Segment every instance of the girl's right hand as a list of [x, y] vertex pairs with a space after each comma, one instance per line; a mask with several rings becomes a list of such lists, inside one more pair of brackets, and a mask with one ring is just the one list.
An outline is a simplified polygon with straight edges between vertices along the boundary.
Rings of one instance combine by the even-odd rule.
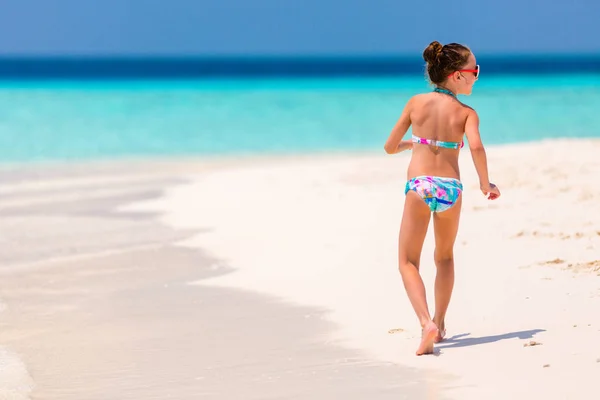
[[490, 200], [494, 200], [498, 198], [501, 194], [498, 188], [495, 184], [491, 183], [486, 187], [481, 187], [481, 190], [484, 195]]

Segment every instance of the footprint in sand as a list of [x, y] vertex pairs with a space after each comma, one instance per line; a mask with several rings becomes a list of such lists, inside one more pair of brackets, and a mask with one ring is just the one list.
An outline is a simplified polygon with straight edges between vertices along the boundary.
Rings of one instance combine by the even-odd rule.
[[534, 340], [530, 341], [529, 342], [524, 344], [523, 346], [526, 347], [531, 347], [541, 345], [543, 344], [541, 342], [533, 341]]
[[390, 334], [393, 334], [400, 333], [404, 332], [404, 329], [400, 328], [393, 328], [395, 329], [391, 329], [387, 332]]
[[544, 264], [561, 264], [565, 263], [565, 260], [559, 259], [561, 258], [558, 258], [544, 262]]
[[517, 238], [527, 236], [532, 236], [538, 238], [558, 238], [562, 240], [581, 239], [587, 237], [593, 237], [600, 234], [598, 231], [591, 233], [577, 232], [573, 233], [557, 232], [559, 233], [547, 232], [541, 232], [536, 230], [532, 231], [526, 231], [522, 230], [511, 236], [511, 238]]

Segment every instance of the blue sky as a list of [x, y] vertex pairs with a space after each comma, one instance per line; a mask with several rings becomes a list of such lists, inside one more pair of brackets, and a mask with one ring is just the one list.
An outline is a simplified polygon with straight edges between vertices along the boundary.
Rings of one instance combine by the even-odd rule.
[[227, 54], [418, 54], [432, 40], [465, 42], [477, 53], [600, 53], [600, 0], [572, 0], [568, 2], [554, 2], [547, 0], [462, 1], [412, 0], [87, 0], [2, 0], [0, 16], [0, 54], [84, 54], [107, 55], [123, 54], [166, 55]]

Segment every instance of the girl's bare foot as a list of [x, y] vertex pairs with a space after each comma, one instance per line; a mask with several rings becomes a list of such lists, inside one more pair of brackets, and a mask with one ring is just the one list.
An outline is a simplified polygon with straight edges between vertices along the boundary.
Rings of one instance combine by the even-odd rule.
[[416, 352], [416, 356], [433, 353], [434, 345], [434, 340], [438, 335], [439, 331], [436, 324], [432, 321], [430, 321], [422, 328], [422, 337], [421, 342]]
[[445, 323], [443, 321], [439, 322], [435, 322], [435, 318], [434, 321], [438, 327], [438, 333], [436, 336], [434, 341], [435, 343], [439, 343], [443, 341], [446, 335]]
[[434, 340], [434, 343], [439, 343], [443, 341], [444, 339], [446, 334], [446, 330], [444, 329], [440, 329]]

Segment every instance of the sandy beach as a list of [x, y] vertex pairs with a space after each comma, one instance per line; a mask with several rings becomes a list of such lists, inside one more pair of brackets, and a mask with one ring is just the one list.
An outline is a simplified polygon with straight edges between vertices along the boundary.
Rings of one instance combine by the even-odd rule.
[[[462, 150], [463, 212], [456, 248], [456, 285], [447, 318], [448, 340], [436, 346], [436, 355], [415, 357], [420, 331], [397, 270], [397, 236], [404, 198], [405, 173], [410, 154], [337, 153], [275, 158], [102, 163], [73, 166], [5, 168], [0, 172], [0, 227], [4, 233], [0, 286], [0, 359], [12, 376], [0, 385], [0, 398], [65, 399], [138, 398], [350, 399], [502, 399], [511, 398], [580, 399], [595, 394], [600, 363], [600, 214], [594, 210], [600, 198], [598, 182], [600, 140], [562, 140], [488, 147], [490, 175], [504, 195], [493, 203], [482, 197], [468, 149]], [[423, 250], [422, 273], [433, 305], [433, 237], [430, 231]]]
[[[233, 268], [235, 272], [194, 283], [202, 287], [222, 287], [244, 289], [277, 297], [293, 304], [323, 308], [336, 329], [330, 333], [331, 343], [359, 350], [376, 360], [456, 376], [446, 387], [445, 395], [458, 399], [493, 399], [543, 397], [547, 399], [579, 399], [594, 393], [600, 366], [600, 213], [593, 212], [600, 197], [600, 187], [594, 184], [600, 171], [600, 142], [591, 140], [559, 140], [488, 148], [491, 177], [504, 193], [499, 201], [491, 203], [481, 195], [468, 150], [461, 155], [461, 168], [464, 185], [463, 214], [456, 249], [456, 284], [447, 320], [448, 340], [436, 347], [438, 356], [414, 357], [420, 331], [397, 272], [397, 235], [401, 214], [408, 153], [391, 156], [375, 154], [323, 156], [232, 168], [207, 174], [186, 176], [191, 182], [169, 190], [162, 199], [138, 204], [125, 209], [158, 212], [163, 223], [181, 229], [208, 229], [178, 244], [188, 248], [200, 248]], [[433, 246], [431, 231], [424, 246], [422, 270], [428, 293], [432, 293], [435, 270], [432, 262]]]
[[118, 212], [122, 206], [160, 197], [165, 189], [185, 183], [187, 173], [200, 174], [240, 166], [240, 160], [201, 161], [101, 162], [46, 166], [10, 166], [0, 171], [0, 207], [3, 251], [0, 266], [0, 399], [167, 399], [358, 398], [407, 399], [445, 398], [440, 390], [450, 378], [442, 373], [428, 373], [375, 360], [361, 352], [331, 343], [328, 335], [335, 329], [322, 308], [292, 305], [285, 300], [244, 290], [201, 286], [192, 283], [233, 272], [232, 267], [200, 250], [174, 245], [206, 229], [174, 229], [158, 222], [156, 213]]

